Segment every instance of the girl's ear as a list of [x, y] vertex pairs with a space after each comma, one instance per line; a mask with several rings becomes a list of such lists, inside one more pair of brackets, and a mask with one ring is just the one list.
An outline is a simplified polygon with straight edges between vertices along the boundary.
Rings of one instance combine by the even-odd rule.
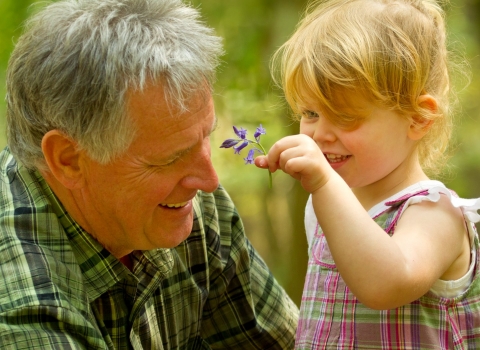
[[[410, 126], [409, 133], [408, 135], [410, 139], [415, 140], [420, 140], [428, 131], [435, 121], [431, 119], [427, 119], [420, 115], [414, 114], [412, 117], [412, 122]], [[432, 113], [436, 113], [438, 108], [437, 101], [433, 96], [426, 94], [420, 95], [417, 99], [417, 105], [422, 108], [430, 110]]]

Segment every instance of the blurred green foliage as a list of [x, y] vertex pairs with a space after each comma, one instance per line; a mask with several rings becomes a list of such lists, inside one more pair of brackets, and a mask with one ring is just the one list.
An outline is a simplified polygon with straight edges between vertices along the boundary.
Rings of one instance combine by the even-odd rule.
[[[306, 4], [306, 0], [243, 0], [238, 2], [221, 0], [191, 0], [192, 4], [200, 9], [206, 22], [216, 29], [217, 34], [224, 38], [225, 54], [216, 85], [216, 112], [219, 119], [219, 128], [212, 136], [212, 156], [222, 183], [231, 194], [244, 221], [248, 235], [274, 273], [295, 301], [299, 304], [307, 261], [307, 250], [303, 224], [303, 212], [307, 195], [295, 181], [283, 174], [275, 173], [273, 177], [273, 188], [269, 190], [267, 173], [250, 165], [245, 167], [243, 159], [246, 155], [234, 156], [232, 150], [218, 149], [224, 139], [233, 137], [232, 125], [241, 126], [253, 132], [260, 122], [268, 131], [262, 138], [262, 144], [268, 147], [276, 140], [283, 136], [298, 132], [298, 124], [291, 120], [279, 90], [272, 85], [269, 70], [269, 61], [273, 52], [288, 38], [300, 18]], [[455, 136], [455, 155], [452, 159], [451, 171], [442, 179], [463, 197], [480, 197], [480, 142], [479, 138], [480, 90], [480, 24], [480, 0], [453, 0], [447, 9], [450, 38], [463, 51], [471, 67], [471, 83], [459, 93], [460, 108]], [[21, 32], [21, 24], [30, 13], [31, 0], [0, 0], [0, 82], [0, 95], [5, 97], [5, 71], [9, 54]], [[5, 107], [3, 97], [0, 103], [0, 147], [5, 146]]]

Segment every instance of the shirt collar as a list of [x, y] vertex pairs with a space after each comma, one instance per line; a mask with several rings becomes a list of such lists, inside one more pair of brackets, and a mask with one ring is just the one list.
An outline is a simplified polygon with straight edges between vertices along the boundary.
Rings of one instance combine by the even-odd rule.
[[[96, 299], [117, 283], [132, 273], [114, 256], [86, 231], [73, 219], [53, 192], [48, 184], [38, 171], [34, 171], [32, 176], [34, 176], [40, 185], [48, 201], [51, 203], [53, 212], [56, 214], [62, 226], [66, 233], [85, 280], [85, 284], [88, 295], [91, 300]], [[172, 270], [174, 262], [172, 254], [170, 249], [156, 249], [148, 251], [138, 251], [134, 252], [135, 257], [134, 262], [134, 273], [141, 273], [147, 264], [154, 269], [159, 270], [161, 279], [168, 275]]]
[[73, 253], [74, 253], [85, 280], [85, 284], [88, 295], [93, 300], [97, 298], [122, 279], [128, 274], [128, 269], [116, 258], [78, 224], [69, 214], [53, 192], [50, 187], [38, 171], [36, 171], [31, 175], [35, 176], [43, 191], [53, 210], [60, 222], [68, 237]]

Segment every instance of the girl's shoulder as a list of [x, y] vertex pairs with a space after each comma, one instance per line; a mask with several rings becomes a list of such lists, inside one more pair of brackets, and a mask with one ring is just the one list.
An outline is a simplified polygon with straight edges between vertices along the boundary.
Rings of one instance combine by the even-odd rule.
[[[441, 198], [446, 197], [452, 203], [453, 207], [460, 208], [466, 220], [472, 223], [480, 222], [480, 216], [477, 211], [480, 209], [480, 198], [475, 198], [469, 199], [459, 198], [455, 192], [447, 188], [442, 182], [435, 180], [426, 180], [414, 184], [402, 190], [379, 203], [374, 206], [368, 211], [369, 215], [388, 231], [393, 229], [406, 208], [411, 205], [419, 203], [423, 201], [438, 202]], [[312, 199], [309, 195], [305, 210], [305, 226], [308, 244], [312, 242], [313, 237], [319, 228], [312, 204]], [[441, 197], [442, 193], [445, 196]]]
[[475, 223], [480, 221], [480, 216], [477, 211], [480, 209], [480, 198], [473, 198], [469, 199], [461, 198], [453, 191], [447, 188], [442, 182], [434, 180], [428, 180], [419, 182], [408, 187], [394, 195], [379, 203], [369, 210], [369, 213], [372, 218], [376, 218], [386, 212], [394, 210], [399, 217], [408, 206], [422, 202], [427, 201], [436, 203], [445, 198], [456, 208], [460, 208], [466, 220]]

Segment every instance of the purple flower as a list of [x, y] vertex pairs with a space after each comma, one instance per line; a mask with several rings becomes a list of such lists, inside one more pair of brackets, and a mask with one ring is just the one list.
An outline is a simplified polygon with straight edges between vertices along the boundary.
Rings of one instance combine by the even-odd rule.
[[228, 139], [224, 141], [220, 147], [221, 148], [230, 148], [236, 145], [240, 142], [240, 140], [232, 139]]
[[246, 147], [249, 143], [247, 140], [244, 140], [243, 143], [237, 146], [233, 147], [234, 151], [234, 154], [239, 154], [242, 149]]
[[258, 126], [254, 135], [254, 136], [257, 141], [258, 142], [261, 135], [262, 135], [266, 134], [266, 130], [263, 127], [261, 123], [259, 127]]
[[247, 130], [241, 127], [240, 128], [239, 130], [237, 127], [233, 126], [234, 131], [236, 135], [242, 139], [245, 139], [247, 134]]
[[[220, 148], [233, 148], [235, 154], [240, 154], [240, 151], [246, 147], [250, 144], [256, 145], [250, 149], [246, 158], [244, 158], [245, 164], [254, 164], [254, 156], [255, 152], [262, 154], [266, 154], [264, 147], [260, 143], [260, 136], [266, 134], [266, 131], [263, 127], [261, 123], [260, 126], [256, 128], [254, 135], [254, 139], [247, 139], [247, 130], [241, 127], [239, 128], [233, 125], [233, 129], [238, 139], [228, 139], [223, 142]], [[269, 170], [269, 187], [272, 188], [272, 175]]]
[[258, 148], [254, 148], [254, 151], [256, 151], [260, 154], [265, 154], [263, 150]]
[[253, 158], [255, 150], [256, 149], [250, 149], [248, 154], [246, 158], [244, 158], [245, 162], [245, 164], [253, 164], [254, 162], [254, 158]]

